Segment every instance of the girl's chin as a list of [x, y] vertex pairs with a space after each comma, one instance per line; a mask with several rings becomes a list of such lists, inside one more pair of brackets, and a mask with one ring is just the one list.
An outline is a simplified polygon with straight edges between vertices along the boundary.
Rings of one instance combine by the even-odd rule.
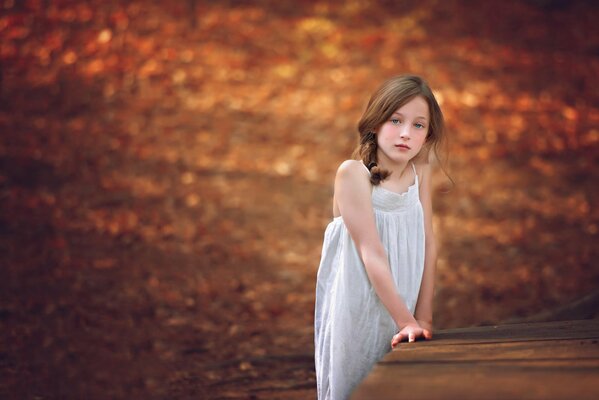
[[395, 152], [395, 154], [390, 155], [386, 155], [386, 157], [385, 158], [392, 162], [404, 162], [412, 158], [411, 153], [407, 152], [403, 152], [399, 153], [400, 152]]

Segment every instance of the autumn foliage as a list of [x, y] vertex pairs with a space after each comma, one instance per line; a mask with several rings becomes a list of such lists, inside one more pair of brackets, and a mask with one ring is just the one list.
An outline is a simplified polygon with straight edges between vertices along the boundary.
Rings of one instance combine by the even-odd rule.
[[313, 398], [315, 382], [312, 360], [314, 288], [324, 229], [332, 217], [332, 183], [337, 165], [349, 156], [357, 140], [356, 124], [369, 96], [384, 78], [407, 71], [424, 76], [436, 92], [448, 124], [450, 145], [446, 167], [455, 185], [438, 168], [434, 177], [434, 227], [439, 245], [435, 306], [435, 328], [492, 324], [554, 308], [595, 290], [599, 281], [597, 242], [599, 220], [597, 178], [599, 170], [598, 8], [585, 1], [470, 2], [466, 1], [218, 1], [26, 1], [0, 0], [0, 398]]

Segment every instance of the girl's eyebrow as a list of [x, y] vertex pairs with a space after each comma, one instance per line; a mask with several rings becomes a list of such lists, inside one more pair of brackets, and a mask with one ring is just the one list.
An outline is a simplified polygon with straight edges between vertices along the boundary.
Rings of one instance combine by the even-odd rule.
[[[414, 119], [422, 119], [426, 121], [427, 119], [426, 117], [422, 116], [418, 116]], [[391, 115], [397, 115], [403, 117], [403, 114], [402, 114], [398, 112], [395, 112]]]

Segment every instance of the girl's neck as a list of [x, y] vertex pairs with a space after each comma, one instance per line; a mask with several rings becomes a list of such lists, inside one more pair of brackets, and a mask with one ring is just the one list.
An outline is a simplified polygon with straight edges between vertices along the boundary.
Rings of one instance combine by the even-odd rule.
[[393, 173], [391, 175], [388, 179], [393, 180], [398, 180], [404, 173], [410, 162], [410, 160], [397, 162], [390, 160], [383, 155], [377, 155], [378, 162], [377, 163], [379, 167], [380, 167]]

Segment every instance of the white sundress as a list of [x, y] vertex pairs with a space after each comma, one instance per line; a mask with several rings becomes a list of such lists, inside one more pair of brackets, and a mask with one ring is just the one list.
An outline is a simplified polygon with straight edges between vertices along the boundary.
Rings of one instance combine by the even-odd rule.
[[[390, 342], [397, 329], [395, 322], [377, 295], [369, 280], [363, 263], [341, 216], [337, 216], [325, 228], [321, 258], [317, 275], [315, 309], [315, 363], [318, 400], [346, 400], [379, 360], [388, 352], [392, 350]], [[425, 240], [423, 211], [419, 196], [419, 186], [415, 166], [411, 163], [415, 175], [414, 182], [402, 195], [373, 184], [372, 201], [377, 229], [387, 254], [395, 286], [410, 312], [414, 314], [424, 268]]]

